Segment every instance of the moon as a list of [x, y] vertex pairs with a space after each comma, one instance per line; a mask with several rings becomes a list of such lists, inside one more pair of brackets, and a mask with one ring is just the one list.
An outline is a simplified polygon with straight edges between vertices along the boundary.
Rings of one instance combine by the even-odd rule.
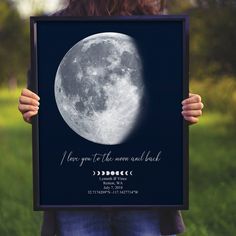
[[132, 133], [139, 122], [142, 114], [142, 101], [144, 97], [144, 91], [143, 70], [141, 58], [135, 40], [128, 35], [114, 32], [105, 32], [88, 36], [75, 44], [65, 55], [59, 65], [56, 73], [54, 87], [55, 100], [59, 111], [66, 124], [75, 132], [80, 136], [94, 143], [109, 145], [113, 145], [123, 143]]

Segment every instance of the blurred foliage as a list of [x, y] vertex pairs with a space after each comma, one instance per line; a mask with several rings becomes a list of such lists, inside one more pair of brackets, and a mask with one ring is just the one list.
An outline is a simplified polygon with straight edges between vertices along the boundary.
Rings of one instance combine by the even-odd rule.
[[206, 76], [213, 76], [218, 78], [224, 75], [236, 75], [236, 52], [235, 48], [236, 36], [236, 8], [231, 8], [229, 7], [224, 9], [216, 8], [206, 9], [202, 10], [198, 9], [194, 10], [191, 16], [191, 28], [190, 33], [191, 37], [190, 46], [190, 71], [192, 76], [197, 77], [203, 78]]
[[190, 75], [195, 78], [202, 79], [210, 76], [217, 79], [224, 75], [236, 76], [236, 52], [235, 48], [236, 36], [236, 0], [190, 0], [169, 0], [167, 7], [170, 13], [178, 14], [184, 13], [190, 15]]
[[1, 0], [0, 3], [0, 56], [0, 85], [8, 83], [13, 86], [16, 80], [21, 80], [25, 79], [25, 74], [26, 68], [29, 63], [29, 28], [27, 22], [20, 18], [19, 14], [10, 1], [6, 0]]
[[215, 80], [211, 78], [205, 78], [203, 81], [199, 80], [191, 80], [190, 86], [192, 91], [196, 93], [201, 94], [205, 106], [204, 110], [206, 110], [212, 112], [221, 112], [221, 114], [227, 115], [231, 118], [231, 122], [234, 126], [236, 123], [236, 80], [235, 78], [227, 77], [225, 76], [218, 80]]

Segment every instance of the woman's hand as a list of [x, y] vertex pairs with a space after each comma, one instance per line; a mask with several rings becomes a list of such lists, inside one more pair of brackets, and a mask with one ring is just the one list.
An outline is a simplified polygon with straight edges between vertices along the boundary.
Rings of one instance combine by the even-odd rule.
[[190, 93], [188, 98], [182, 101], [182, 106], [183, 104], [182, 110], [183, 108], [182, 114], [185, 120], [187, 120], [190, 124], [194, 124], [198, 123], [199, 119], [199, 118], [202, 114], [202, 110], [204, 106], [202, 102], [201, 103], [201, 98], [198, 94], [194, 94]]
[[23, 118], [26, 122], [31, 123], [31, 117], [36, 115], [38, 113], [39, 105], [39, 96], [28, 89], [24, 88], [21, 93], [21, 97], [20, 95], [19, 100], [18, 108], [19, 110], [22, 114]]

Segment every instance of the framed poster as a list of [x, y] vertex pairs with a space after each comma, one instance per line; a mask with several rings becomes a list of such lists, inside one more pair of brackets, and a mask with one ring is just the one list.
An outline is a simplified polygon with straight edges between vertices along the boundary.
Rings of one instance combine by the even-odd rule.
[[32, 90], [40, 96], [40, 107], [38, 115], [33, 119], [33, 164], [34, 210], [43, 210], [51, 208], [106, 207], [166, 207], [182, 209], [188, 209], [188, 127], [181, 114], [182, 108], [181, 102], [188, 96], [188, 18], [184, 16], [169, 16], [97, 17], [80, 18], [66, 17], [31, 17], [31, 76]]

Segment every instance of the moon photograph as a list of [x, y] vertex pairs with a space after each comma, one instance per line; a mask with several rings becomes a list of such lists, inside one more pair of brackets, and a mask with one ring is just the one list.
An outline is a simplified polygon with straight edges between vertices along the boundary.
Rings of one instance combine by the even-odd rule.
[[123, 143], [132, 133], [139, 122], [142, 115], [142, 103], [145, 93], [145, 88], [143, 76], [143, 69], [141, 57], [136, 43], [134, 39], [128, 35], [114, 32], [104, 32], [91, 35], [77, 42], [65, 55], [59, 65], [55, 76], [54, 89], [55, 98], [58, 109], [63, 119], [72, 130], [85, 139], [95, 143], [107, 145], [113, 145]]

